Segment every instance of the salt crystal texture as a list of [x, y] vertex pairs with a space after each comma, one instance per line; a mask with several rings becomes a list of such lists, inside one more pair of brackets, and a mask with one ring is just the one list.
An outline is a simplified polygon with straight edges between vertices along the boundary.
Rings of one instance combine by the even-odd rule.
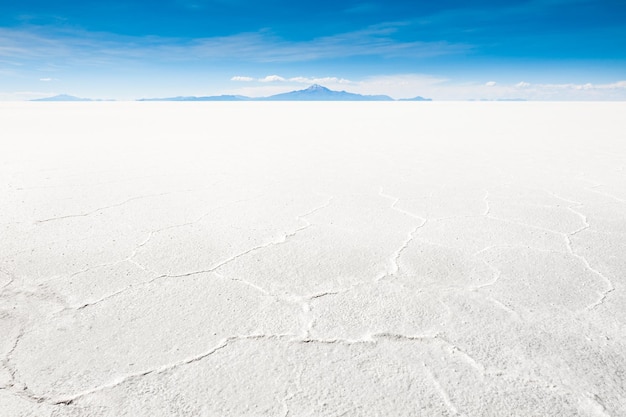
[[0, 416], [598, 416], [626, 416], [626, 103], [117, 103], [0, 103]]

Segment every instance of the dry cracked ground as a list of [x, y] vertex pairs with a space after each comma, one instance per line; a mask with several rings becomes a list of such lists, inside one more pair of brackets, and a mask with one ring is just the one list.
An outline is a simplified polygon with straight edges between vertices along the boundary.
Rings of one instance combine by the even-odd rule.
[[626, 128], [625, 103], [2, 103], [0, 116], [0, 416], [120, 416], [560, 416], [617, 417], [626, 415]]

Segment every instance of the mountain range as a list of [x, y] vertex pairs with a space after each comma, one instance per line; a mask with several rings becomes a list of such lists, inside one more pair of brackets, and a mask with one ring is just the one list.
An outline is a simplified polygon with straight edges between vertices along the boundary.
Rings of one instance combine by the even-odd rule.
[[65, 94], [60, 94], [62, 95], [58, 95], [50, 97], [35, 99], [29, 101], [33, 101], [44, 102], [69, 101], [75, 102], [84, 101], [94, 101], [94, 100], [87, 98], [82, 98], [69, 95]]
[[[141, 99], [138, 101], [396, 101], [387, 95], [364, 95], [342, 91], [331, 90], [315, 83], [306, 89], [293, 91], [264, 97], [255, 98], [243, 96], [221, 95], [222, 96], [180, 97]], [[400, 101], [430, 101], [432, 100], [417, 96], [409, 99], [403, 99]]]
[[[334, 91], [318, 84], [314, 84], [306, 89], [293, 91], [264, 97], [253, 98], [245, 96], [237, 95], [201, 96], [181, 96], [165, 98], [149, 98], [139, 99], [138, 101], [212, 101], [397, 101], [386, 95], [364, 95], [342, 91]], [[76, 97], [63, 94], [52, 97], [32, 100], [30, 101], [97, 101], [89, 99]], [[402, 99], [398, 101], [430, 101], [432, 100], [417, 96], [409, 99]]]

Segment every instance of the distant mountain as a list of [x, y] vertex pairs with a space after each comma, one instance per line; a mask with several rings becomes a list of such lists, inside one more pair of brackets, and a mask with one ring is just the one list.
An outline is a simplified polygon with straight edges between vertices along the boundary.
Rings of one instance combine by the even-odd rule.
[[201, 101], [248, 101], [253, 99], [248, 97], [236, 95], [221, 95], [219, 96], [202, 96], [198, 97], [194, 96], [182, 96], [167, 98], [160, 98], [142, 99], [137, 100], [139, 101]]
[[482, 98], [480, 99], [469, 99], [466, 101], [470, 101], [491, 102], [521, 102], [528, 101], [528, 99], [520, 98], [504, 98], [492, 99]]
[[49, 102], [68, 101], [79, 102], [89, 101], [93, 101], [92, 99], [86, 98], [82, 98], [64, 94], [60, 94], [62, 95], [58, 95], [50, 97], [30, 100], [31, 101], [42, 101]]
[[243, 96], [227, 95], [199, 97], [194, 96], [184, 97], [141, 99], [137, 101], [394, 101], [391, 97], [384, 95], [364, 95], [346, 92], [347, 91], [335, 91], [319, 85], [315, 84], [306, 89], [288, 92], [260, 98], [254, 98]]
[[[200, 96], [180, 96], [164, 98], [147, 98], [139, 99], [136, 101], [163, 101], [188, 102], [211, 101], [396, 101], [387, 95], [364, 95], [342, 91], [331, 90], [318, 84], [315, 84], [305, 89], [278, 94], [266, 97], [254, 98], [238, 95]], [[108, 101], [110, 100], [96, 100], [88, 98], [82, 98], [64, 94], [51, 97], [30, 100], [30, 101], [59, 102], [63, 101], [69, 102]], [[425, 98], [419, 96], [412, 98], [401, 99], [397, 101], [432, 101], [432, 99]]]
[[391, 97], [384, 95], [363, 95], [341, 91], [334, 91], [320, 85], [315, 84], [305, 89], [279, 94], [259, 99], [263, 101], [394, 101]]
[[420, 97], [422, 96], [417, 96], [417, 97], [401, 99], [397, 100], [400, 101], [432, 101], [432, 99], [428, 98]]

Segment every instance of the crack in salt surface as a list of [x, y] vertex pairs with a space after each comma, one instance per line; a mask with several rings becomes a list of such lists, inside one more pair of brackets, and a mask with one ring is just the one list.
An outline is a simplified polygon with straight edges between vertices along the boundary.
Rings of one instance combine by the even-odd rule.
[[555, 198], [559, 199], [568, 203], [572, 204], [574, 206], [566, 206], [568, 210], [575, 214], [580, 218], [584, 225], [568, 234], [571, 236], [573, 236], [581, 232], [590, 228], [591, 226], [586, 215], [585, 215], [573, 207], [582, 207], [585, 205], [581, 202], [579, 202], [565, 198], [553, 192], [546, 190], [541, 190]]
[[400, 268], [398, 262], [402, 254], [408, 247], [415, 238], [415, 234], [418, 230], [426, 225], [427, 221], [428, 220], [424, 220], [421, 224], [415, 227], [408, 233], [408, 237], [403, 243], [401, 247], [393, 254], [391, 258], [391, 270], [384, 273], [380, 276], [375, 279], [376, 282], [383, 280], [384, 278], [393, 276], [398, 273]]
[[375, 345], [381, 340], [388, 340], [400, 342], [413, 341], [420, 341], [420, 342], [437, 340], [444, 341], [439, 339], [437, 335], [406, 335], [387, 332], [382, 332], [380, 333], [376, 333], [363, 335], [363, 337], [355, 339], [341, 338], [331, 338], [327, 339], [321, 338], [312, 338], [308, 337], [299, 339], [292, 339], [291, 341], [295, 343], [301, 343], [306, 344], [311, 343], [347, 345], [360, 344], [370, 344]]
[[583, 202], [576, 201], [563, 197], [560, 195], [554, 192], [544, 189], [537, 189], [544, 192], [548, 194], [557, 199], [561, 200], [565, 202], [570, 203], [577, 207], [583, 206]]
[[614, 200], [621, 203], [626, 203], [626, 200], [623, 199], [619, 197], [613, 195], [604, 191], [600, 191], [596, 188], [604, 186], [604, 184], [599, 184], [591, 187], [587, 187], [587, 190], [588, 189], [594, 193], [601, 195]]
[[399, 249], [392, 254], [391, 261], [391, 270], [384, 273], [375, 279], [376, 283], [387, 277], [393, 276], [398, 273], [399, 269], [400, 269], [398, 263], [400, 257], [410, 244], [415, 238], [415, 234], [419, 229], [424, 227], [428, 220], [405, 210], [399, 209], [396, 205], [401, 199], [385, 193], [383, 187], [380, 187], [379, 192], [379, 196], [393, 201], [391, 209], [408, 216], [422, 221], [422, 223], [416, 226], [408, 233], [407, 238]]
[[397, 203], [399, 202], [400, 198], [389, 195], [384, 192], [383, 186], [379, 187], [379, 196], [392, 201], [391, 209], [397, 211], [401, 213], [419, 220], [426, 221], [426, 219], [422, 217], [403, 209], [401, 209], [397, 207]]
[[40, 402], [49, 402], [56, 405], [69, 405], [81, 398], [104, 390], [114, 388], [128, 381], [150, 375], [157, 374], [161, 374], [172, 370], [182, 366], [194, 363], [206, 358], [227, 347], [235, 341], [242, 340], [269, 339], [279, 339], [290, 335], [246, 335], [242, 336], [233, 336], [223, 339], [221, 342], [211, 349], [198, 355], [169, 364], [153, 369], [123, 376], [109, 383], [73, 395], [57, 398], [56, 399], [43, 396], [34, 396]]
[[594, 405], [594, 412], [600, 417], [611, 417], [602, 399], [596, 394], [587, 393], [589, 394], [583, 396]]
[[183, 277], [212, 272], [252, 252], [285, 243], [292, 237], [300, 232], [313, 226], [313, 224], [307, 221], [305, 217], [313, 214], [327, 207], [331, 204], [333, 197], [330, 197], [326, 203], [307, 212], [301, 215], [296, 216], [297, 219], [304, 221], [306, 225], [285, 234], [278, 240], [259, 245], [242, 252], [227, 259], [205, 270], [196, 271], [188, 273], [176, 275], [164, 275], [160, 277]]
[[[264, 340], [286, 341], [292, 343], [311, 344], [309, 343], [350, 345], [357, 344], [370, 344], [375, 345], [381, 340], [386, 340], [394, 342], [439, 342], [450, 348], [452, 353], [458, 353], [470, 365], [484, 375], [486, 369], [473, 358], [461, 349], [438, 334], [430, 335], [409, 335], [387, 332], [381, 332], [364, 336], [360, 339], [348, 339], [338, 338], [330, 339], [308, 338], [298, 338], [292, 334], [255, 334], [230, 336], [223, 339], [209, 350], [196, 355], [151, 369], [121, 376], [111, 381], [88, 390], [69, 395], [54, 397], [34, 394], [25, 386], [20, 390], [11, 390], [14, 394], [37, 403], [45, 403], [53, 405], [70, 405], [82, 398], [105, 390], [114, 388], [130, 381], [150, 375], [162, 374], [202, 360], [228, 347], [236, 341], [249, 340], [253, 341]], [[17, 346], [17, 341], [13, 349]]]
[[195, 219], [187, 222], [171, 225], [157, 229], [149, 231], [149, 236], [147, 240], [139, 245], [135, 249], [131, 257], [132, 258], [136, 256], [137, 252], [140, 248], [144, 246], [152, 239], [154, 235], [160, 232], [167, 230], [193, 225], [201, 221], [217, 210], [241, 203], [251, 201], [258, 199], [265, 194], [259, 194], [248, 198], [240, 199], [223, 204], [212, 208], [208, 211], [202, 214]]
[[439, 381], [434, 375], [427, 365], [423, 362], [424, 369], [426, 374], [431, 381], [432, 384], [442, 399], [445, 405], [450, 411], [453, 415], [458, 416], [467, 416], [463, 413], [460, 413], [458, 409], [451, 400], [449, 395], [447, 391], [443, 388]]
[[[149, 243], [155, 234], [167, 230], [192, 225], [200, 221], [215, 211], [228, 206], [257, 199], [264, 194], [258, 194], [253, 197], [237, 200], [212, 208], [209, 212], [204, 213], [194, 220], [187, 222], [168, 226], [147, 232], [149, 236], [143, 241], [138, 244], [130, 255], [123, 259], [96, 265], [88, 267], [82, 270], [73, 273], [68, 276], [70, 278], [88, 272], [92, 270], [109, 266], [114, 266], [124, 262], [129, 262], [143, 270], [152, 274], [157, 275], [156, 271], [152, 271], [134, 259], [140, 249]], [[164, 193], [132, 198], [116, 205], [105, 207], [110, 208], [119, 206], [133, 200], [138, 199], [171, 194], [179, 192], [186, 192], [192, 190], [184, 190], [180, 191], [175, 191]], [[62, 279], [67, 276], [59, 275], [40, 281], [40, 283], [45, 283], [57, 279]], [[94, 211], [83, 215], [67, 216], [62, 218], [75, 217], [83, 217], [101, 210], [101, 208]], [[50, 221], [61, 218], [54, 218], [45, 221]], [[84, 305], [78, 307], [86, 307]], [[85, 238], [80, 241], [88, 239]]]
[[460, 357], [483, 376], [486, 374], [486, 368], [482, 364], [462, 349], [438, 333], [432, 334], [428, 334], [408, 335], [399, 333], [387, 332], [376, 332], [378, 333], [368, 334], [359, 339], [332, 338], [332, 339], [311, 338], [299, 339], [292, 339], [291, 342], [298, 343], [342, 344], [346, 345], [361, 344], [370, 344], [374, 345], [383, 340], [395, 342], [437, 342], [448, 347], [453, 354], [458, 353]]
[[599, 299], [586, 307], [585, 306], [585, 310], [590, 311], [601, 305], [605, 302], [607, 297], [614, 291], [615, 291], [615, 287], [612, 281], [606, 276], [596, 269], [591, 266], [587, 259], [583, 256], [576, 253], [573, 249], [573, 246], [570, 235], [565, 235], [566, 245], [570, 254], [580, 260], [588, 270], [602, 279], [606, 283], [607, 289], [601, 294]]
[[[587, 306], [584, 310], [592, 310], [604, 303], [609, 294], [615, 290], [613, 282], [607, 277], [599, 271], [591, 266], [587, 259], [574, 251], [571, 237], [574, 236], [583, 231], [592, 228], [586, 216], [577, 210], [576, 211], [573, 207], [581, 207], [585, 205], [583, 203], [564, 198], [555, 193], [545, 190], [543, 190], [554, 197], [566, 202], [573, 204], [574, 206], [572, 207], [568, 206], [568, 209], [579, 216], [584, 224], [582, 227], [567, 234], [563, 233], [568, 253], [581, 261], [588, 270], [602, 279], [606, 283], [607, 288], [601, 295], [597, 301]], [[603, 184], [599, 184], [595, 186], [587, 189], [595, 188], [600, 186]]]
[[502, 275], [501, 271], [488, 262], [483, 260], [482, 262], [491, 270], [494, 275], [494, 279], [487, 283], [481, 285], [469, 287], [469, 291], [473, 292], [477, 294], [496, 305], [496, 306], [510, 314], [514, 317], [519, 321], [522, 321], [520, 314], [516, 311], [494, 297], [486, 294], [480, 291], [481, 289], [496, 285], [500, 279]]
[[227, 277], [222, 274], [218, 272], [213, 272], [214, 274], [222, 279], [231, 281], [236, 282], [242, 283], [265, 295], [270, 296], [274, 298], [279, 298], [279, 297], [273, 294], [264, 288], [246, 280], [238, 278]]
[[130, 202], [142, 199], [151, 198], [181, 192], [190, 191], [188, 190], [183, 190], [179, 191], [173, 191], [164, 193], [152, 194], [134, 197], [130, 198], [118, 203], [98, 208], [85, 213], [73, 214], [49, 218], [47, 219], [37, 220], [33, 223], [39, 224], [72, 218], [86, 217], [91, 215], [105, 210], [122, 206]]
[[23, 327], [21, 327], [11, 348], [7, 353], [3, 361], [5, 367], [9, 370], [11, 379], [14, 383], [17, 370], [9, 364], [11, 363], [12, 356], [16, 349], [21, 339], [26, 333]]
[[563, 233], [559, 231], [554, 230], [526, 223], [512, 220], [491, 215], [487, 216], [484, 216], [487, 218], [496, 220], [529, 228], [553, 234], [562, 235], [563, 235]]
[[452, 352], [457, 353], [471, 366], [475, 369], [480, 372], [483, 377], [486, 373], [486, 367], [473, 357], [458, 346], [440, 334], [435, 334], [434, 339], [442, 342], [450, 348]]
[[488, 190], [484, 190], [485, 192], [485, 196], [483, 197], [483, 201], [486, 207], [484, 213], [481, 215], [485, 216], [489, 216], [490, 214], [491, 208], [489, 202], [489, 198], [490, 194]]
[[[271, 242], [253, 247], [214, 265], [207, 269], [181, 274], [163, 274], [155, 277], [149, 280], [130, 285], [126, 287], [90, 303], [85, 303], [75, 309], [83, 309], [98, 304], [111, 298], [115, 297], [136, 287], [142, 287], [153, 283], [158, 280], [166, 278], [179, 278], [193, 276], [208, 273], [212, 273], [224, 266], [252, 252], [287, 242], [289, 238], [293, 237], [298, 233], [314, 226], [304, 218], [313, 214], [327, 207], [331, 204], [333, 197], [330, 197], [326, 203], [296, 217], [307, 224], [282, 236], [280, 240]], [[268, 291], [249, 282], [239, 279], [227, 278], [234, 281], [239, 281], [254, 287], [264, 293], [271, 295]], [[138, 246], [133, 254], [120, 262], [127, 261], [131, 261], [139, 248], [147, 243], [150, 239], [150, 236], [147, 240]], [[136, 263], [140, 268], [152, 273], [140, 264]]]
[[[448, 217], [433, 218], [432, 221], [443, 221], [452, 219], [467, 218], [478, 218], [482, 217], [529, 228], [549, 233], [551, 234], [566, 235], [565, 233], [558, 231], [522, 222], [496, 216], [490, 214], [490, 207], [488, 201], [489, 192], [485, 189], [485, 196], [483, 199], [487, 207], [485, 212], [481, 215], [448, 216]], [[581, 213], [568, 206], [568, 209], [580, 217], [584, 224], [585, 225], [569, 234], [572, 235], [579, 233], [584, 230], [588, 229], [590, 226], [586, 217]], [[580, 203], [565, 199], [560, 197], [555, 194], [545, 190], [541, 190], [562, 200], [582, 206], [582, 203]], [[517, 245], [505, 245], [513, 247]], [[497, 246], [506, 246], [504, 245], [494, 245]]]
[[[294, 235], [298, 232], [306, 229], [310, 226], [306, 226], [284, 236], [282, 241], [272, 242], [262, 245], [256, 246], [231, 257], [207, 269], [181, 274], [163, 274], [146, 281], [130, 285], [126, 287], [90, 303], [85, 303], [77, 308], [81, 309], [95, 305], [124, 293], [136, 287], [141, 287], [149, 285], [161, 279], [174, 278], [181, 278], [210, 273], [213, 273], [217, 270], [225, 265], [238, 259], [252, 252], [285, 242], [290, 237]], [[251, 285], [250, 283], [246, 282], [246, 284]], [[238, 281], [244, 282], [242, 279]]]
[[10, 286], [14, 283], [16, 278], [15, 277], [14, 275], [4, 270], [0, 269], [0, 272], [4, 274], [9, 277], [9, 281], [0, 287], [0, 295], [4, 293], [8, 288]]
[[300, 364], [299, 369], [298, 376], [295, 380], [296, 390], [293, 392], [289, 393], [290, 386], [287, 386], [285, 390], [285, 394], [282, 400], [282, 404], [284, 408], [284, 412], [283, 417], [287, 417], [291, 414], [291, 410], [289, 408], [288, 401], [296, 397], [296, 395], [303, 393], [304, 391], [302, 388], [302, 379], [304, 371], [304, 366]]
[[114, 388], [127, 382], [132, 380], [141, 378], [145, 376], [157, 374], [162, 374], [180, 367], [200, 361], [226, 348], [234, 342], [242, 340], [286, 340], [290, 342], [297, 343], [344, 344], [367, 343], [377, 344], [376, 337], [385, 338], [389, 338], [395, 340], [407, 340], [414, 341], [418, 340], [435, 339], [432, 335], [423, 337], [386, 334], [372, 335], [374, 338], [352, 340], [346, 339], [331, 339], [327, 340], [319, 339], [297, 339], [291, 334], [252, 334], [250, 335], [244, 335], [232, 336], [225, 338], [211, 349], [207, 351], [194, 356], [171, 363], [152, 369], [122, 376], [110, 382], [91, 389], [74, 394], [55, 398], [47, 396], [33, 394], [25, 391], [25, 394], [32, 400], [39, 403], [47, 403], [55, 405], [70, 405], [79, 399], [104, 390]]
[[39, 399], [26, 387], [26, 386], [18, 381], [17, 376], [17, 368], [11, 365], [12, 357], [20, 341], [26, 333], [25, 329], [21, 327], [11, 348], [2, 361], [2, 365], [9, 371], [10, 382], [5, 386], [0, 389], [1, 390], [5, 390], [18, 397], [31, 402], [40, 403], [44, 401]]
[[[115, 266], [128, 261], [146, 272], [157, 275], [156, 271], [152, 271], [134, 259], [141, 248], [148, 244], [155, 234], [167, 230], [195, 224], [212, 213], [216, 210], [236, 204], [256, 199], [262, 196], [262, 194], [249, 198], [236, 200], [213, 208], [192, 221], [168, 226], [155, 230], [147, 231], [148, 237], [134, 248], [131, 254], [125, 258], [114, 261], [88, 267], [82, 270], [73, 273], [68, 276], [69, 278], [97, 269], [109, 266]], [[67, 278], [64, 274], [40, 281], [40, 283], [45, 283], [53, 280]], [[162, 195], [174, 193], [178, 191], [166, 193]], [[183, 190], [182, 193], [189, 190]]]

